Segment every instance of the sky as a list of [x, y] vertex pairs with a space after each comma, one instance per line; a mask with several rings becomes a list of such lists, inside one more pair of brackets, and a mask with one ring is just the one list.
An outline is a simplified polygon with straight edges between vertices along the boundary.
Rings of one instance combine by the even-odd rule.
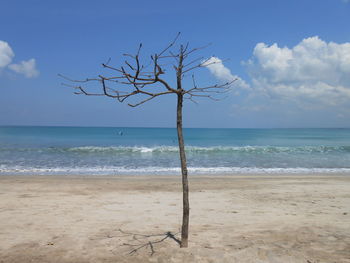
[[[140, 53], [145, 64], [152, 54], [159, 52], [173, 40], [177, 32], [181, 33], [174, 50], [181, 44], [189, 43], [192, 48], [210, 45], [194, 54], [193, 58], [201, 57], [213, 62], [194, 71], [197, 85], [204, 86], [223, 83], [236, 79], [229, 92], [218, 101], [200, 99], [195, 103], [185, 99], [184, 110], [184, 127], [232, 128], [287, 128], [350, 127], [350, 0], [242, 0], [162, 1], [158, 0], [138, 1], [101, 0], [97, 1], [35, 0], [1, 0], [0, 8], [0, 125], [90, 126], [137, 127], [176, 127], [176, 95], [166, 95], [134, 108], [110, 98], [75, 95], [73, 88], [61, 84], [67, 83], [58, 73], [74, 79], [94, 78], [100, 74], [111, 75], [100, 65], [111, 58], [111, 65], [118, 67], [124, 63], [123, 53], [135, 53], [140, 43], [144, 44]], [[170, 66], [163, 78], [175, 87], [175, 73]], [[184, 87], [188, 89], [192, 87], [191, 76], [185, 76]], [[99, 92], [99, 85], [88, 85], [92, 92]]]

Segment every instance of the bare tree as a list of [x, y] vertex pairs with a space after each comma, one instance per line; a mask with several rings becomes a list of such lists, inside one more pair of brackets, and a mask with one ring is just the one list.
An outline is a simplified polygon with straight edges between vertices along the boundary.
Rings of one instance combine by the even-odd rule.
[[[63, 78], [78, 85], [65, 85], [70, 86], [76, 89], [75, 94], [79, 94], [91, 96], [105, 96], [123, 102], [133, 97], [138, 100], [128, 103], [129, 106], [136, 107], [151, 100], [163, 95], [174, 94], [177, 96], [177, 119], [176, 123], [182, 176], [183, 198], [183, 216], [180, 247], [188, 247], [189, 211], [189, 195], [188, 174], [184, 142], [182, 120], [183, 103], [184, 99], [188, 99], [196, 103], [196, 98], [208, 98], [214, 100], [219, 100], [219, 95], [228, 91], [233, 80], [225, 83], [199, 87], [196, 82], [193, 70], [211, 65], [217, 63], [209, 58], [199, 57], [194, 57], [194, 53], [206, 47], [190, 48], [188, 43], [185, 45], [176, 45], [180, 33], [178, 33], [174, 40], [159, 53], [152, 54], [147, 64], [142, 63], [140, 55], [143, 44], [139, 45], [136, 54], [123, 54], [125, 60], [123, 65], [119, 67], [110, 66], [110, 59], [101, 66], [113, 72], [113, 76], [106, 76], [100, 75], [96, 78], [90, 78], [82, 80], [76, 80], [60, 75]], [[176, 84], [170, 85], [161, 75], [168, 74], [172, 68], [175, 72], [176, 76]], [[91, 82], [97, 82], [102, 91], [97, 93], [90, 92], [84, 84]], [[191, 76], [192, 80], [192, 85], [187, 89], [183, 87], [183, 80], [185, 76]]]

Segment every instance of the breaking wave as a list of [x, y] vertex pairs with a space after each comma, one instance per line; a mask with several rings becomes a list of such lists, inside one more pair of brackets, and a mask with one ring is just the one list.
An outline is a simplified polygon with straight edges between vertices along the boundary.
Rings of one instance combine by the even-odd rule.
[[[210, 153], [217, 154], [223, 153], [230, 154], [228, 153], [237, 154], [254, 154], [277, 153], [350, 153], [350, 146], [307, 146], [293, 147], [271, 146], [216, 146], [208, 147], [188, 146], [185, 148], [187, 153], [210, 154]], [[153, 153], [174, 153], [178, 152], [178, 146], [157, 146], [153, 147], [133, 146], [135, 147], [113, 146], [104, 147], [98, 146], [83, 146], [81, 147], [66, 147], [68, 148], [60, 147], [36, 148], [0, 148], [1, 152], [7, 151], [30, 152], [68, 153], [95, 154], [126, 154], [139, 153], [143, 154], [148, 153], [152, 154]]]
[[[8, 167], [5, 165], [0, 165], [0, 174], [6, 175], [19, 174], [26, 174], [31, 175], [35, 174], [40, 175], [112, 175], [178, 175], [182, 173], [179, 167], [172, 167], [168, 168], [164, 167], [142, 167], [136, 168], [104, 166], [94, 167], [55, 167], [51, 168], [39, 167], [24, 167], [18, 166]], [[188, 169], [190, 174], [200, 175], [213, 174], [223, 175], [228, 174], [305, 174], [322, 174], [326, 173], [329, 174], [348, 173], [350, 172], [350, 168], [271, 168], [245, 167], [189, 167]]]

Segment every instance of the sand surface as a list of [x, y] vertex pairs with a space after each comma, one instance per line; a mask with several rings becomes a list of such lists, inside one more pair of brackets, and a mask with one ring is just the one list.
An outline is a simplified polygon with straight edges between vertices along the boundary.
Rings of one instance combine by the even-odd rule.
[[63, 262], [212, 262], [274, 262], [337, 263], [350, 262], [350, 175], [305, 176], [280, 176], [192, 176], [190, 180], [190, 230], [189, 249], [180, 249], [176, 239], [180, 237], [178, 233], [181, 225], [182, 209], [180, 177], [142, 177], [88, 178], [19, 176], [0, 176], [0, 262]]

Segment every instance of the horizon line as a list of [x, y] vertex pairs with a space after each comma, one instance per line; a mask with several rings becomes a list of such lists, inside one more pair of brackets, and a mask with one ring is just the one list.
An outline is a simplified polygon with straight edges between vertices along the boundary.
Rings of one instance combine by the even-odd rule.
[[[0, 127], [44, 127], [51, 128], [49, 127], [64, 128], [128, 128], [159, 129], [176, 129], [176, 127], [166, 127], [154, 126], [150, 127], [134, 126], [99, 126], [83, 125], [79, 126], [65, 125], [16, 125], [4, 125], [0, 124]], [[350, 129], [350, 127], [184, 127], [184, 129]]]

